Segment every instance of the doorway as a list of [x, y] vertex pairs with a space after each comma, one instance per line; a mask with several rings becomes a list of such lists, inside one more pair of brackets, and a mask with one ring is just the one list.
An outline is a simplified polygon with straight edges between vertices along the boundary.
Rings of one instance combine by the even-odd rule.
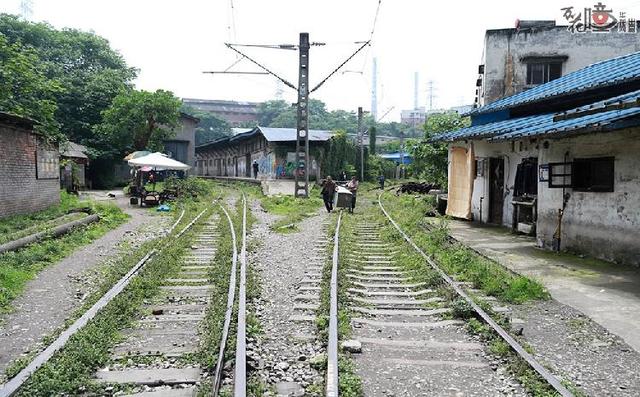
[[251, 154], [249, 153], [248, 152], [245, 156], [245, 177], [250, 178], [251, 176], [252, 165], [251, 160]]
[[488, 222], [495, 224], [502, 224], [503, 217], [504, 197], [504, 158], [489, 158], [489, 217]]

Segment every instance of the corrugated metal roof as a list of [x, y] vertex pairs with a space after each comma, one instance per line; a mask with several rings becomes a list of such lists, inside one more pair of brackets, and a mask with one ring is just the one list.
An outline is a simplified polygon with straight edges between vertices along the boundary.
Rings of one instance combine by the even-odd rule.
[[640, 79], [640, 52], [630, 54], [599, 62], [523, 92], [498, 100], [487, 105], [473, 110], [465, 115], [484, 114], [517, 106], [537, 102], [554, 97], [577, 93], [592, 89], [633, 80]]
[[[512, 119], [464, 128], [435, 136], [434, 141], [452, 141], [470, 139], [505, 140], [542, 135], [546, 135], [586, 129], [603, 127], [612, 123], [640, 115], [640, 90], [594, 103], [590, 105], [576, 108], [567, 112], [543, 114]], [[609, 108], [616, 103], [621, 105], [619, 109]], [[557, 118], [561, 116], [571, 115], [567, 118]], [[621, 104], [629, 105], [635, 107], [626, 107]], [[583, 111], [585, 115], [580, 115]]]
[[60, 153], [61, 156], [68, 157], [88, 159], [86, 153], [88, 150], [86, 146], [69, 141], [62, 145]]
[[[257, 127], [262, 133], [268, 141], [273, 142], [291, 141], [295, 141], [297, 132], [295, 128], [281, 128], [261, 127]], [[309, 141], [326, 141], [330, 139], [333, 135], [331, 131], [325, 130], [309, 130]]]

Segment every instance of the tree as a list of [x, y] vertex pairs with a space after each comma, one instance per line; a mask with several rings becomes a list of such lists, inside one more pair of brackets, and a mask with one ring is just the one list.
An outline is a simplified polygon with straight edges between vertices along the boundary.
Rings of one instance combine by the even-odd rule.
[[220, 138], [231, 135], [231, 127], [227, 121], [211, 113], [193, 108], [194, 107], [183, 106], [182, 112], [186, 113], [199, 119], [200, 121], [195, 131], [195, 144], [198, 145], [213, 141]]
[[107, 40], [92, 33], [71, 29], [58, 30], [45, 23], [32, 23], [7, 14], [0, 14], [0, 33], [4, 34], [9, 44], [30, 48], [37, 69], [43, 73], [49, 80], [57, 82], [61, 89], [53, 91], [53, 99], [57, 106], [55, 110], [55, 119], [61, 130], [69, 139], [84, 143], [88, 143], [92, 136], [93, 127], [102, 121], [101, 113], [110, 106], [114, 98], [119, 94], [132, 88], [132, 82], [136, 75], [136, 69], [128, 67], [123, 57], [111, 48]]
[[270, 126], [277, 117], [281, 114], [291, 109], [293, 107], [283, 100], [270, 100], [262, 103], [258, 105], [258, 124], [261, 126]]
[[95, 128], [95, 137], [92, 143], [99, 151], [102, 156], [114, 159], [123, 156], [126, 152], [149, 149], [161, 151], [163, 147], [163, 141], [171, 137], [174, 133], [173, 128], [177, 126], [181, 105], [181, 100], [168, 91], [160, 90], [153, 92], [132, 90], [118, 95], [108, 109], [103, 112], [103, 122]]
[[415, 175], [428, 181], [440, 185], [441, 187], [446, 186], [447, 182], [448, 160], [448, 148], [446, 143], [437, 142], [433, 142], [432, 139], [437, 134], [465, 127], [469, 125], [470, 123], [468, 118], [462, 118], [457, 112], [450, 112], [446, 113], [433, 114], [428, 117], [427, 122], [423, 125], [424, 135], [422, 141], [410, 147], [410, 151], [413, 156], [413, 162], [409, 168]]
[[54, 140], [62, 140], [58, 124], [54, 117], [57, 107], [55, 95], [62, 90], [57, 80], [47, 79], [40, 67], [38, 57], [32, 49], [25, 48], [18, 43], [9, 44], [5, 36], [0, 33], [0, 110], [9, 112], [36, 120], [40, 125], [36, 126], [37, 130]]

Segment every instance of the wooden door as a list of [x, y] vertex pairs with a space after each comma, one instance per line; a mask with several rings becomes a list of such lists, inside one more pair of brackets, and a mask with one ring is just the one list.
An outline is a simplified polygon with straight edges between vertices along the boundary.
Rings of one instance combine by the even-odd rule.
[[490, 158], [489, 165], [489, 223], [502, 224], [504, 201], [504, 158]]

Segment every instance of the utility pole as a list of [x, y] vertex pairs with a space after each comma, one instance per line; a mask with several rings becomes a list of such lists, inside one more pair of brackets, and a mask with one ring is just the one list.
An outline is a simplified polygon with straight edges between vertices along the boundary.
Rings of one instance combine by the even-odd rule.
[[299, 42], [299, 75], [298, 92], [297, 115], [296, 159], [297, 167], [295, 174], [295, 197], [302, 197], [307, 198], [309, 194], [309, 177], [308, 173], [309, 157], [308, 109], [308, 101], [309, 61], [309, 33], [300, 33]]
[[434, 85], [432, 80], [429, 80], [427, 90], [429, 94], [428, 96], [429, 100], [429, 110], [432, 110], [433, 108], [434, 89]]
[[358, 107], [358, 122], [357, 127], [358, 131], [357, 132], [358, 142], [360, 146], [360, 181], [364, 181], [364, 132], [362, 131], [363, 111], [362, 107]]

